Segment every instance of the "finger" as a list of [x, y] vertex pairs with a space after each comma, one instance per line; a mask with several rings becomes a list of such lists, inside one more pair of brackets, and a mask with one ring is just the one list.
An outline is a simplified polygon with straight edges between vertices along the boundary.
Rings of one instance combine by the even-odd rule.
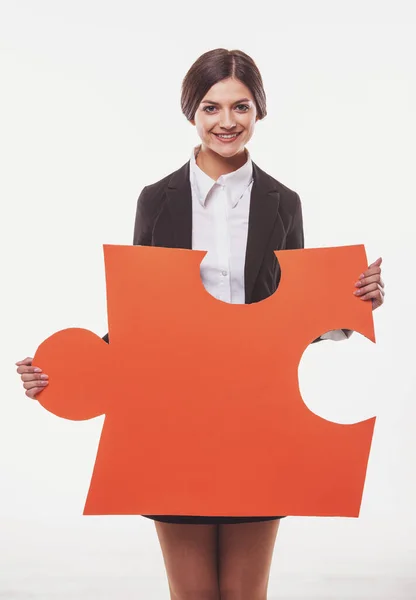
[[375, 266], [380, 266], [382, 262], [382, 257], [379, 257], [376, 261], [369, 265], [369, 268], [371, 268]]
[[[354, 291], [354, 295], [362, 297], [371, 292], [379, 290], [383, 290], [382, 289], [377, 283], [373, 283], [366, 286], [365, 287]], [[383, 296], [384, 294], [384, 289], [383, 291]]]
[[31, 381], [48, 380], [49, 378], [50, 377], [46, 374], [32, 373], [25, 373], [21, 375], [21, 380], [25, 382], [27, 381]]
[[369, 292], [379, 289], [377, 283], [371, 283], [359, 289], [354, 290], [354, 294], [358, 296], [362, 296]]
[[41, 373], [42, 371], [40, 368], [31, 366], [19, 366], [16, 371], [17, 371], [18, 374], [31, 373]]
[[378, 299], [382, 302], [384, 299], [384, 297], [380, 289], [376, 289], [360, 297], [361, 300]]
[[42, 390], [45, 388], [40, 388], [33, 388], [29, 390], [27, 390], [25, 394], [30, 398], [35, 400], [37, 395], [42, 392]]
[[23, 383], [23, 387], [27, 390], [33, 389], [33, 388], [37, 387], [41, 389], [43, 389], [47, 386], [49, 382], [45, 380], [46, 381], [27, 381]]
[[381, 272], [381, 268], [379, 267], [372, 267], [374, 268], [370, 268], [365, 271], [359, 276], [359, 280], [361, 280], [366, 277], [375, 275], [379, 274], [380, 276]]
[[363, 287], [369, 284], [374, 283], [379, 283], [380, 281], [380, 276], [381, 275], [377, 274], [376, 275], [372, 275], [367, 277], [365, 277], [357, 281], [355, 285], [357, 287]]
[[33, 360], [33, 358], [31, 357], [26, 357], [26, 358], [22, 360], [15, 363], [17, 365], [31, 365]]

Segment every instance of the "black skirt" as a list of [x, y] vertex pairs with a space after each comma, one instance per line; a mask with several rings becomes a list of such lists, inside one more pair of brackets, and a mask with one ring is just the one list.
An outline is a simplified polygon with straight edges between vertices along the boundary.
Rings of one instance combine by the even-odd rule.
[[273, 520], [284, 518], [284, 516], [239, 517], [225, 516], [224, 517], [218, 516], [196, 516], [174, 515], [140, 515], [153, 520], [167, 523], [184, 524], [231, 524], [253, 522], [257, 522]]

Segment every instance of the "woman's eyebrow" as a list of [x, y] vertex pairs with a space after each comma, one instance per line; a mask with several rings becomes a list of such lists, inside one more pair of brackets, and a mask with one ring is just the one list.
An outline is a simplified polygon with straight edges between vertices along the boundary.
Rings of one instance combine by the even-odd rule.
[[[200, 103], [204, 104], [208, 104], [219, 105], [219, 103], [214, 101], [211, 101], [207, 99], [208, 100], [204, 100]], [[251, 100], [247, 98], [243, 98], [239, 100], [232, 103], [235, 104], [236, 104], [244, 102], [251, 102]]]

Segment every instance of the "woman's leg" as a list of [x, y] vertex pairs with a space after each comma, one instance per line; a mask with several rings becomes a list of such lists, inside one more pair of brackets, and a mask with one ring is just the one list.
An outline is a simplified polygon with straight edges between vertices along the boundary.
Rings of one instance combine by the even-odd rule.
[[273, 551], [280, 521], [276, 520], [257, 522], [219, 525], [219, 583], [221, 600], [267, 600], [267, 590]]
[[218, 525], [204, 524], [175, 524], [155, 521], [156, 530], [161, 547], [168, 579], [171, 600], [220, 600], [218, 581], [217, 554], [218, 534]]

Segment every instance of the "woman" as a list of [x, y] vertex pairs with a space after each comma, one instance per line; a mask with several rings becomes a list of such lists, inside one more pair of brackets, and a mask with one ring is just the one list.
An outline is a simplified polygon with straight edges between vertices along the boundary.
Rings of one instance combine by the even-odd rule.
[[[190, 160], [179, 169], [156, 183], [145, 187], [139, 197], [134, 232], [134, 244], [207, 250], [207, 254], [201, 265], [201, 278], [206, 289], [219, 300], [234, 303], [259, 302], [276, 291], [280, 277], [279, 264], [272, 250], [299, 248], [304, 246], [301, 202], [297, 194], [267, 174], [252, 162], [246, 147], [254, 132], [256, 122], [266, 117], [266, 100], [261, 76], [253, 60], [243, 52], [217, 49], [203, 54], [192, 66], [183, 80], [181, 105], [184, 115], [196, 129], [202, 143], [193, 149]], [[273, 551], [280, 520], [280, 516], [234, 518], [230, 517], [193, 517], [164, 515], [143, 515], [154, 520], [164, 559], [172, 600], [265, 600]], [[364, 301], [372, 301], [374, 309], [384, 301], [384, 284], [381, 278], [380, 258], [363, 274], [357, 274], [356, 295]], [[32, 358], [17, 363], [27, 396], [35, 398], [48, 383], [48, 377], [32, 364]], [[351, 333], [348, 329], [328, 333], [320, 338], [347, 339]]]

